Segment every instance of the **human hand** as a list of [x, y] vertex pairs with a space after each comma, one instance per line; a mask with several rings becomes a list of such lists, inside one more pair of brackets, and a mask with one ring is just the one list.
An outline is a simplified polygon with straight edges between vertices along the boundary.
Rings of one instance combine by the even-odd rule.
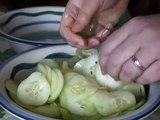
[[[160, 14], [155, 15], [142, 17], [137, 17], [132, 19], [127, 23], [119, 29], [111, 34], [101, 45], [99, 50], [100, 54], [100, 63], [102, 71], [105, 75], [107, 73], [109, 74], [116, 79], [117, 79], [128, 82], [135, 80], [140, 83], [145, 84], [160, 80], [160, 60], [159, 62], [160, 56]], [[134, 55], [141, 65], [143, 66], [144, 70], [136, 66], [132, 57]]]
[[[124, 12], [125, 11], [128, 4], [128, 0], [69, 0], [69, 1], [66, 7], [65, 12], [62, 18], [60, 29], [60, 32], [64, 37], [70, 45], [79, 48], [85, 48], [85, 49], [94, 47], [100, 44], [110, 33], [112, 28], [117, 22], [120, 17]], [[98, 19], [97, 28], [96, 32], [94, 36], [88, 37], [86, 38], [78, 34], [79, 33], [84, 31], [84, 30], [91, 21], [95, 15]]]

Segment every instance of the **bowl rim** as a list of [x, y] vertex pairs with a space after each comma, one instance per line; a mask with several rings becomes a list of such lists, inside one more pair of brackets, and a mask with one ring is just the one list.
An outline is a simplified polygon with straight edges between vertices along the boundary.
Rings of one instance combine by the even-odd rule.
[[[142, 119], [151, 114], [160, 106], [160, 92], [155, 100], [154, 98], [155, 101], [149, 104], [147, 108], [148, 109], [145, 109], [141, 108], [137, 114], [133, 115], [132, 112], [129, 116], [129, 119], [132, 120]], [[14, 56], [3, 62], [0, 66], [0, 72], [4, 69], [5, 65], [9, 63], [13, 60], [19, 57], [20, 56], [41, 50], [45, 50], [55, 48], [59, 49], [63, 47], [65, 50], [65, 47], [67, 47], [70, 45], [61, 45], [57, 46], [43, 46], [36, 48], [31, 49], [18, 54]], [[7, 105], [6, 102], [2, 101], [2, 100], [6, 99], [2, 97], [5, 97], [1, 94], [1, 90], [0, 92], [0, 106], [6, 110], [7, 111], [8, 111], [16, 116], [20, 117], [20, 118], [33, 120], [34, 119], [29, 119], [33, 117], [35, 118], [35, 116], [33, 115], [34, 116], [29, 115], [28, 117], [24, 116], [19, 113], [16, 112], [18, 111], [13, 111], [13, 109], [10, 109], [9, 102]], [[128, 120], [128, 118], [126, 118], [122, 116], [123, 117], [118, 117], [115, 119], [112, 120]], [[157, 85], [157, 83], [153, 83], [149, 85], [153, 86], [151, 85]], [[160, 81], [158, 84], [158, 88], [160, 85]], [[47, 55], [49, 55], [48, 53]]]
[[[66, 42], [56, 42], [58, 43], [51, 42], [35, 41], [24, 39], [13, 36], [7, 33], [6, 33], [0, 29], [0, 37], [1, 37], [7, 40], [8, 41], [22, 43], [30, 45], [38, 46], [47, 45], [53, 45], [62, 44], [66, 44]], [[61, 12], [63, 15], [65, 8], [66, 7], [60, 6], [37, 6], [35, 7], [31, 7], [21, 8], [11, 11], [9, 11], [0, 15], [0, 22], [2, 19], [2, 22], [4, 17], [14, 14], [15, 13], [17, 13], [23, 11], [23, 13], [27, 13], [28, 10], [40, 9], [44, 9], [44, 11], [49, 11], [46, 9], [50, 9], [51, 12], [51, 9], [55, 9], [54, 13], [55, 11], [55, 13], [57, 12]], [[58, 23], [58, 21], [53, 21], [55, 20], [51, 21], [54, 22]], [[30, 13], [29, 11], [29, 14], [33, 14], [35, 13]], [[60, 25], [60, 20], [59, 23]], [[1, 22], [0, 25], [1, 27]], [[63, 39], [65, 40], [64, 37]]]

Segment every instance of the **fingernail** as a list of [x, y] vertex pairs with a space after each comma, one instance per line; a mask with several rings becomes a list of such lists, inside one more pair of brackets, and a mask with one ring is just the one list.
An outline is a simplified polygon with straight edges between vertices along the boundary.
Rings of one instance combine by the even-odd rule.
[[113, 27], [113, 25], [111, 24], [107, 24], [104, 29], [97, 33], [96, 38], [97, 36], [100, 40], [105, 38], [110, 34]]
[[82, 48], [86, 47], [86, 43], [82, 41], [77, 41], [79, 42], [75, 43], [76, 46], [80, 48]]
[[138, 83], [143, 84], [144, 84], [144, 85], [149, 83], [150, 82], [146, 79], [143, 79], [143, 77], [139, 77], [137, 80]]
[[96, 46], [100, 44], [99, 40], [95, 39], [96, 38], [92, 38], [88, 40], [88, 45], [92, 46]]

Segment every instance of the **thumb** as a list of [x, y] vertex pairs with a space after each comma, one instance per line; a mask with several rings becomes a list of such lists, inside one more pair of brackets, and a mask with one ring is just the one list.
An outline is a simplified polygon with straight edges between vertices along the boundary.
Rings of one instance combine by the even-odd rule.
[[100, 1], [98, 0], [94, 0], [94, 3], [93, 0], [84, 0], [79, 9], [79, 12], [76, 19], [75, 20], [75, 21], [72, 27], [72, 31], [75, 32], [82, 32], [87, 26], [90, 22], [91, 20], [98, 10], [100, 6]]

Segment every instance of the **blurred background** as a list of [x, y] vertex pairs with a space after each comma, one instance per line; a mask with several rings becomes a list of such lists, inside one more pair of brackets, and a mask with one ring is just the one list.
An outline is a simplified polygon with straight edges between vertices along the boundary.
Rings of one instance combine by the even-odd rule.
[[41, 6], [65, 6], [68, 1], [69, 0], [0, 0], [0, 10], [3, 11], [12, 10], [26, 7]]
[[[16, 9], [27, 7], [40, 6], [65, 6], [68, 1], [69, 0], [0, 0], [0, 11], [6, 11]], [[143, 15], [151, 14], [160, 13], [160, 0], [130, 0], [129, 6], [128, 8], [132, 16]]]

